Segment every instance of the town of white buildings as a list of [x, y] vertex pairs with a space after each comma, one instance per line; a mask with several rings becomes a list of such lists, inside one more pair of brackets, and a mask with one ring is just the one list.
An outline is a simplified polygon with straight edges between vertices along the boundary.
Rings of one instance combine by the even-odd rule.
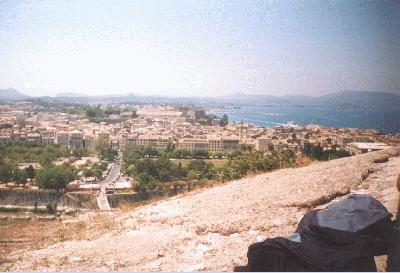
[[136, 110], [137, 117], [132, 118], [132, 112], [122, 112], [117, 115], [111, 115], [105, 122], [95, 123], [82, 116], [58, 112], [51, 112], [42, 111], [42, 107], [30, 102], [22, 102], [0, 105], [0, 145], [15, 142], [31, 145], [46, 144], [57, 144], [73, 149], [94, 147], [95, 143], [100, 139], [112, 149], [122, 151], [128, 148], [141, 147], [153, 147], [161, 150], [166, 149], [169, 144], [174, 144], [176, 148], [191, 150], [204, 150], [215, 153], [227, 153], [237, 150], [241, 144], [251, 145], [255, 150], [264, 152], [288, 150], [301, 151], [305, 145], [321, 146], [324, 150], [334, 147], [347, 150], [354, 154], [383, 149], [387, 145], [400, 144], [400, 137], [395, 135], [387, 135], [372, 129], [364, 130], [349, 128], [328, 128], [318, 125], [309, 125], [305, 127], [294, 125], [284, 125], [273, 128], [258, 127], [242, 122], [230, 122], [225, 126], [220, 126], [220, 119], [213, 119], [210, 125], [202, 125], [200, 121], [207, 116], [202, 109], [190, 109], [183, 111], [170, 106], [138, 106]]

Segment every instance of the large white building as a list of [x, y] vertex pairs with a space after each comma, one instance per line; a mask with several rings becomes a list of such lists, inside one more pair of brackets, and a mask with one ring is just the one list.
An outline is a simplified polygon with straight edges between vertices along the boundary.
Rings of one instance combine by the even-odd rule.
[[198, 138], [183, 138], [178, 141], [178, 148], [182, 149], [191, 150], [206, 150], [210, 152], [231, 152], [237, 150], [239, 147], [239, 136], [225, 136], [221, 137], [213, 136], [206, 139]]
[[350, 153], [354, 155], [359, 154], [365, 153], [369, 152], [382, 150], [388, 147], [388, 145], [384, 143], [376, 143], [358, 142], [355, 142], [351, 143], [346, 146], [346, 150], [350, 152]]
[[255, 149], [258, 151], [262, 152], [266, 152], [270, 151], [270, 148], [272, 144], [272, 138], [266, 137], [267, 136], [262, 136], [258, 138], [257, 137], [255, 144]]

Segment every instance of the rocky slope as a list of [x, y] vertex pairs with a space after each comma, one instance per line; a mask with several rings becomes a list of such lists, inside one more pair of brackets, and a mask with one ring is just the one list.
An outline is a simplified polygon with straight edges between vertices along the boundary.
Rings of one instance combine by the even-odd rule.
[[118, 224], [115, 230], [93, 240], [71, 241], [56, 244], [44, 249], [14, 253], [9, 256], [17, 261], [6, 269], [16, 271], [107, 271], [111, 270], [138, 271], [231, 271], [234, 265], [242, 265], [247, 263], [246, 255], [249, 244], [270, 237], [289, 234], [293, 232], [299, 220], [309, 209], [325, 205], [330, 202], [354, 192], [370, 194], [382, 201], [394, 212], [397, 210], [398, 193], [395, 187], [395, 180], [400, 171], [399, 147], [391, 149], [312, 165], [300, 168], [281, 170], [236, 181], [220, 186], [176, 197], [112, 216]]

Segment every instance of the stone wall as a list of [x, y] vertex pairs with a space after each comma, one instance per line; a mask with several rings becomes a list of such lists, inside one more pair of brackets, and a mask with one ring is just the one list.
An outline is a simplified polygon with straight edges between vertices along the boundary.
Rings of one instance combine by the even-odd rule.
[[138, 193], [128, 193], [130, 194], [123, 193], [119, 193], [121, 194], [115, 193], [117, 194], [108, 194], [107, 197], [109, 204], [111, 208], [117, 208], [120, 204], [125, 202], [127, 203], [131, 203], [141, 201], [147, 199], [148, 197], [142, 194]]
[[45, 206], [49, 203], [58, 202], [58, 209], [69, 208], [78, 208], [97, 209], [97, 204], [94, 195], [83, 193], [69, 193], [65, 194], [50, 190], [42, 190], [20, 189], [12, 189], [2, 188], [0, 191], [0, 206], [6, 206], [8, 205], [15, 206], [34, 207], [35, 205], [40, 206]]
[[73, 193], [68, 193], [63, 196], [63, 199], [67, 199], [69, 200], [74, 199], [74, 202], [76, 202], [78, 208], [93, 209], [98, 209], [97, 201], [96, 198], [96, 194], [89, 193], [85, 192], [71, 192]]

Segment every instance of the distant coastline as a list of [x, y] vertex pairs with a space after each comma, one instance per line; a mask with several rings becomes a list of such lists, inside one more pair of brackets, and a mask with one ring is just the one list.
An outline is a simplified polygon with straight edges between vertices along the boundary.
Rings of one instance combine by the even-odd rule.
[[319, 124], [328, 127], [344, 128], [375, 129], [390, 134], [400, 134], [400, 108], [398, 111], [379, 109], [343, 109], [315, 107], [300, 108], [292, 106], [284, 107], [272, 106], [241, 106], [240, 109], [216, 107], [210, 109], [206, 112], [209, 114], [214, 114], [221, 117], [224, 114], [228, 115], [229, 120], [240, 122], [242, 118], [244, 122], [259, 126], [270, 128], [282, 124], [286, 124], [290, 122], [303, 126], [311, 124]]
[[318, 97], [302, 96], [274, 96], [266, 95], [211, 97], [181, 97], [124, 95], [118, 96], [87, 96], [81, 97], [77, 94], [66, 93], [67, 97], [30, 97], [12, 88], [8, 89], [0, 89], [0, 102], [15, 101], [49, 102], [79, 104], [109, 104], [113, 105], [124, 104], [132, 104], [141, 105], [145, 104], [160, 105], [177, 105], [209, 109], [207, 113], [221, 116], [226, 113], [230, 120], [247, 122], [258, 126], [271, 127], [292, 121], [297, 124], [304, 126], [311, 124], [318, 124], [329, 127], [369, 129], [375, 129], [388, 134], [400, 134], [400, 96], [389, 92], [369, 91], [356, 91], [346, 90]]

